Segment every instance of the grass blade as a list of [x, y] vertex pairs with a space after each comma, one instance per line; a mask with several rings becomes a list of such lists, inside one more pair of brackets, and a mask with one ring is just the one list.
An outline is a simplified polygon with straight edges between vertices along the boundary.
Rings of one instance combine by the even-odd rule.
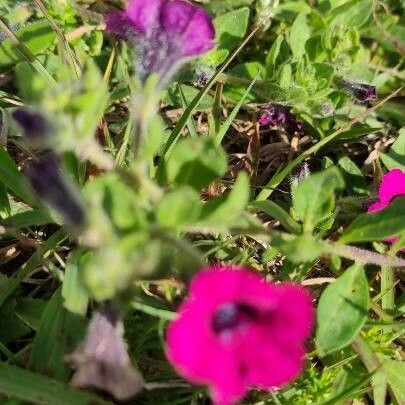
[[60, 382], [18, 367], [4, 363], [0, 363], [0, 392], [8, 396], [32, 403], [44, 405], [73, 405], [87, 405], [91, 404], [96, 405], [106, 405], [111, 403], [104, 400], [93, 394], [71, 388]]

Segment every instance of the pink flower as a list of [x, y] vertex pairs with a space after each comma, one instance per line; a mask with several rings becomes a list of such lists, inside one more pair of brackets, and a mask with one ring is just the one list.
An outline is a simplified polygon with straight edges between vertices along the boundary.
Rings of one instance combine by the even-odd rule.
[[254, 387], [267, 390], [284, 385], [298, 376], [303, 367], [305, 352], [304, 340], [311, 334], [313, 319], [313, 311], [309, 293], [298, 285], [269, 283], [259, 274], [246, 269], [225, 268], [207, 268], [195, 276], [190, 287], [190, 295], [180, 307], [177, 318], [169, 326], [167, 333], [167, 345], [166, 350], [169, 360], [183, 377], [193, 383], [208, 385], [215, 405], [229, 405], [242, 398], [250, 387]]
[[[395, 197], [405, 196], [405, 172], [400, 169], [393, 169], [384, 175], [380, 184], [378, 193], [379, 197], [379, 201], [375, 202], [368, 208], [368, 212], [377, 212], [386, 208]], [[392, 243], [397, 241], [399, 239], [394, 236], [387, 239], [387, 241]]]
[[143, 82], [150, 73], [157, 73], [166, 79], [169, 74], [173, 74], [174, 69], [187, 58], [200, 55], [213, 48], [214, 44], [215, 32], [210, 16], [203, 9], [183, 0], [129, 0], [127, 8], [124, 12], [113, 12], [105, 16], [107, 30], [122, 38], [132, 41], [135, 47], [137, 60], [137, 70]]

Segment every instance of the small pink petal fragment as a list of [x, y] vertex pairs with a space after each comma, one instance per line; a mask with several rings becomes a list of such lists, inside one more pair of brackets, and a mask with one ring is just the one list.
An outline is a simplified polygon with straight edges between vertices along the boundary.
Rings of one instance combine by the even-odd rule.
[[166, 353], [170, 361], [181, 375], [192, 383], [209, 385], [212, 399], [216, 405], [230, 405], [242, 398], [250, 388], [255, 387], [267, 390], [282, 386], [296, 378], [303, 368], [305, 355], [305, 341], [310, 335], [313, 324], [313, 309], [309, 293], [301, 287], [292, 283], [278, 285], [268, 282], [259, 274], [249, 270], [224, 267], [205, 269], [195, 276], [190, 287], [190, 295], [179, 308], [178, 318], [170, 324], [167, 333]]
[[[400, 169], [393, 169], [384, 175], [380, 184], [378, 195], [380, 200], [376, 202], [369, 206], [368, 211], [370, 213], [381, 211], [387, 207], [395, 197], [405, 196], [405, 172]], [[386, 241], [390, 243], [394, 243], [399, 239], [395, 236], [393, 236], [389, 238]]]
[[379, 201], [373, 204], [369, 207], [368, 212], [375, 212], [383, 209], [387, 207], [394, 197], [405, 195], [405, 172], [400, 169], [393, 169], [384, 175], [380, 185], [378, 194], [379, 196]]

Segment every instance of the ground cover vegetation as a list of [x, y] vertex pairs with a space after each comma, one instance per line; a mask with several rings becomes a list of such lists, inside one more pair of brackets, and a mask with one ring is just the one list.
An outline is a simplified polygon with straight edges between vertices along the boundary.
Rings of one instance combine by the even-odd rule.
[[404, 322], [405, 204], [404, 54], [405, 50], [404, 3], [399, 0], [109, 0], [1, 0], [0, 5], [0, 404], [157, 404], [274, 405], [300, 404], [405, 404]]

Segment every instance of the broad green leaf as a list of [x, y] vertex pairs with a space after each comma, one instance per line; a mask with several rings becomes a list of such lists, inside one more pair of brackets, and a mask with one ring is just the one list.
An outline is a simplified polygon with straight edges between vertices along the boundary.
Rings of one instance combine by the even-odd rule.
[[74, 389], [60, 382], [30, 371], [23, 369], [1, 362], [0, 365], [0, 393], [7, 396], [14, 397], [32, 403], [43, 405], [99, 405], [107, 405], [112, 403], [104, 400], [91, 393]]
[[322, 62], [326, 59], [327, 55], [326, 51], [323, 46], [322, 41], [321, 35], [316, 35], [308, 39], [305, 45], [305, 49], [308, 56], [311, 61], [316, 62]]
[[245, 36], [247, 30], [249, 17], [249, 8], [244, 7], [237, 10], [234, 10], [216, 17], [213, 22], [215, 27], [217, 48], [208, 53], [200, 58], [202, 62], [208, 65], [216, 67], [226, 60], [231, 51], [239, 44], [241, 39]]
[[341, 157], [338, 161], [338, 165], [341, 167], [343, 176], [349, 192], [349, 194], [368, 194], [369, 191], [364, 177], [362, 172], [354, 162], [350, 158], [350, 157], [345, 155]]
[[405, 124], [405, 117], [403, 113], [403, 104], [399, 102], [391, 101], [389, 101], [386, 103], [380, 108], [378, 112], [378, 116], [385, 120], [390, 121], [393, 123], [395, 123], [400, 126], [404, 126]]
[[386, 359], [383, 363], [383, 369], [386, 375], [388, 383], [391, 389], [391, 391], [395, 399], [398, 404], [405, 404], [405, 384], [404, 380], [405, 370], [405, 362], [396, 360]]
[[187, 186], [182, 186], [166, 194], [158, 205], [156, 215], [159, 224], [165, 228], [172, 228], [175, 230], [183, 225], [192, 224], [199, 217], [201, 210], [200, 196], [195, 190]]
[[200, 137], [199, 138], [187, 139], [182, 140], [176, 144], [171, 155], [166, 164], [167, 174], [169, 181], [181, 185], [188, 185], [199, 191], [210, 183], [224, 174], [227, 168], [227, 161], [226, 156], [222, 148], [216, 148], [213, 138]]
[[330, 24], [335, 25], [343, 25], [349, 27], [356, 27], [358, 28], [364, 25], [370, 17], [372, 12], [373, 2], [372, 0], [351, 0], [334, 9], [328, 17]]
[[226, 49], [231, 52], [239, 43], [241, 38], [245, 36], [248, 26], [249, 12], [249, 8], [245, 7], [219, 16], [214, 19], [214, 24], [216, 32], [216, 36], [219, 49]]
[[401, 128], [399, 132], [398, 138], [396, 140], [392, 145], [387, 153], [380, 153], [380, 157], [385, 166], [390, 170], [395, 168], [399, 168], [405, 171], [405, 128]]
[[322, 356], [343, 348], [350, 344], [360, 331], [367, 319], [368, 304], [369, 300], [368, 283], [361, 265], [355, 264], [349, 268], [333, 283], [326, 288], [320, 298], [317, 311], [317, 321], [316, 344]]
[[[27, 25], [19, 30], [15, 33], [19, 40], [35, 55], [37, 55], [45, 51], [51, 47], [55, 40], [56, 36], [55, 32], [46, 20], [39, 20]], [[0, 71], [3, 71], [11, 67], [25, 59], [18, 50], [12, 43], [10, 39], [7, 39], [0, 43]]]
[[340, 242], [347, 243], [373, 241], [383, 240], [391, 236], [405, 233], [405, 197], [397, 197], [390, 203], [388, 207], [383, 210], [373, 213], [365, 213], [360, 215], [353, 221], [340, 238]]
[[321, 172], [311, 175], [300, 183], [293, 191], [293, 206], [294, 212], [303, 223], [304, 227], [304, 231], [311, 231], [323, 220], [332, 213], [335, 205], [335, 191], [344, 188], [344, 182], [342, 177], [337, 169], [332, 167]]
[[90, 219], [96, 226], [105, 227], [105, 216], [106, 214], [114, 226], [123, 231], [136, 227], [141, 227], [144, 221], [144, 212], [139, 209], [139, 203], [137, 193], [122, 181], [117, 174], [113, 173], [110, 173], [99, 176], [86, 184], [83, 191], [89, 206], [89, 214]]
[[310, 36], [310, 29], [308, 25], [307, 20], [306, 14], [300, 13], [295, 20], [291, 28], [289, 39], [289, 44], [291, 48], [293, 54], [296, 59], [299, 59], [305, 52], [305, 45]]

